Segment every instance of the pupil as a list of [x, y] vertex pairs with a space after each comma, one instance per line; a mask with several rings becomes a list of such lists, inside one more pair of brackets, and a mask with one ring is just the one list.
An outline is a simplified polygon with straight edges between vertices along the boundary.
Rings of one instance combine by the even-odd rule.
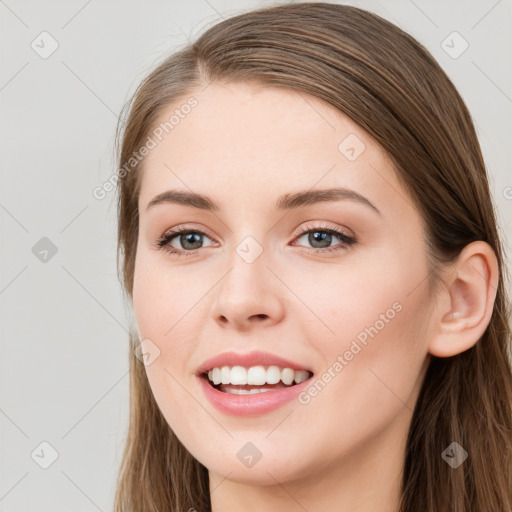
[[[332, 235], [328, 233], [317, 231], [315, 231], [310, 233], [308, 242], [312, 244], [319, 242], [321, 243], [321, 247], [329, 247], [331, 241], [331, 237]], [[320, 236], [315, 236], [318, 235]]]
[[[193, 249], [199, 248], [201, 245], [201, 235], [198, 233], [187, 233], [189, 234], [182, 235], [180, 241], [182, 245], [184, 248]], [[187, 247], [188, 242], [189, 243], [193, 245], [192, 247]]]

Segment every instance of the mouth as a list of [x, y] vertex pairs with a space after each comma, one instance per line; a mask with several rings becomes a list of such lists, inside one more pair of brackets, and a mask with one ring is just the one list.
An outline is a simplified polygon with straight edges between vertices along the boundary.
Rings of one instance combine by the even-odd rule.
[[269, 392], [273, 390], [283, 389], [292, 387], [311, 378], [314, 374], [307, 370], [295, 370], [291, 368], [272, 365], [273, 366], [255, 366], [246, 368], [242, 366], [228, 366], [216, 367], [204, 372], [200, 375], [210, 386], [218, 391], [229, 394], [242, 395], [248, 395]]

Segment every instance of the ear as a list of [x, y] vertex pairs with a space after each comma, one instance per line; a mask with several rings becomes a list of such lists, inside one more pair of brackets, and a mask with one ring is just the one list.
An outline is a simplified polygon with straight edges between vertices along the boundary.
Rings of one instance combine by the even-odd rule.
[[483, 241], [477, 241], [469, 244], [462, 250], [452, 267], [444, 278], [432, 314], [432, 334], [428, 346], [430, 354], [439, 357], [449, 357], [460, 353], [472, 347], [481, 337], [489, 324], [493, 309], [497, 291], [499, 273], [496, 255], [491, 247]]

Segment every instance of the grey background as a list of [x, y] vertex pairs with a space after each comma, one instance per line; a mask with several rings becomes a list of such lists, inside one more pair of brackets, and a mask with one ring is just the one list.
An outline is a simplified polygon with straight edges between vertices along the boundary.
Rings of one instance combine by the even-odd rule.
[[[0, 286], [1, 321], [0, 418], [1, 436], [0, 511], [111, 511], [116, 477], [126, 433], [128, 415], [127, 330], [132, 320], [123, 300], [115, 266], [115, 196], [113, 192], [97, 201], [91, 192], [114, 173], [113, 138], [118, 112], [139, 82], [161, 57], [197, 34], [217, 20], [270, 2], [225, 0], [157, 1], [136, 2], [115, 0], [31, 1], [0, 0], [0, 39], [1, 165], [0, 214], [2, 240]], [[491, 184], [508, 255], [511, 248], [512, 212], [512, 141], [511, 1], [373, 1], [347, 2], [376, 12], [409, 32], [428, 48], [455, 83], [472, 113], [491, 177]], [[455, 60], [440, 45], [455, 30], [469, 43], [469, 48]], [[30, 45], [45, 30], [58, 42], [58, 49], [44, 60]], [[46, 470], [40, 466], [52, 462], [52, 449], [40, 443], [48, 442], [59, 456]], [[48, 247], [47, 237], [58, 252], [39, 253]]]

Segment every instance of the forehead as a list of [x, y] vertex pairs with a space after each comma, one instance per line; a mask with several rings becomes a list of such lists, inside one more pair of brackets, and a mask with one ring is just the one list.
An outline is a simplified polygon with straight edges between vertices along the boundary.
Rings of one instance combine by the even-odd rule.
[[259, 202], [298, 190], [339, 186], [357, 188], [358, 192], [375, 197], [377, 203], [385, 185], [399, 189], [390, 160], [383, 148], [372, 139], [370, 135], [349, 118], [322, 100], [302, 92], [250, 83], [224, 84], [212, 83], [203, 90], [197, 90], [168, 106], [161, 114], [156, 124], [161, 126], [192, 96], [196, 101], [196, 106], [180, 116], [179, 121], [148, 154], [144, 161], [139, 202], [145, 205], [156, 195], [167, 189], [179, 189], [199, 192], [233, 201]]

